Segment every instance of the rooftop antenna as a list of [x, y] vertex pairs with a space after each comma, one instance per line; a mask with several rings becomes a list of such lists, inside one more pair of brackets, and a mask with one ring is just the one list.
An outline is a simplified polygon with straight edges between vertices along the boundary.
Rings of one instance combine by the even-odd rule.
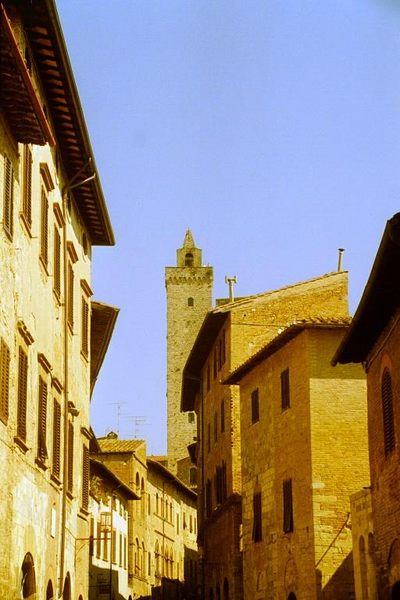
[[225, 276], [225, 284], [226, 282], [229, 286], [229, 301], [232, 302], [234, 301], [233, 285], [237, 283], [237, 279], [236, 276], [228, 277], [230, 276]]
[[128, 418], [129, 421], [133, 421], [134, 425], [134, 433], [133, 438], [135, 439], [139, 439], [139, 434], [141, 426], [145, 424], [146, 422], [146, 417], [144, 416], [133, 416]]
[[344, 248], [339, 248], [338, 251], [338, 264], [337, 271], [339, 272], [343, 271], [342, 270], [343, 254], [345, 250]]
[[123, 401], [117, 401], [109, 404], [117, 406], [117, 430], [116, 432], [119, 436], [119, 429], [121, 413], [121, 407], [127, 403]]

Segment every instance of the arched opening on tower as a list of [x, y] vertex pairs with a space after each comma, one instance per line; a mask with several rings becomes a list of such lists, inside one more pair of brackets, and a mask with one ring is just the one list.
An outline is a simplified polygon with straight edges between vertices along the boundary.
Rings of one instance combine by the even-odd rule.
[[192, 253], [186, 253], [185, 256], [185, 266], [191, 267], [193, 266], [194, 258]]

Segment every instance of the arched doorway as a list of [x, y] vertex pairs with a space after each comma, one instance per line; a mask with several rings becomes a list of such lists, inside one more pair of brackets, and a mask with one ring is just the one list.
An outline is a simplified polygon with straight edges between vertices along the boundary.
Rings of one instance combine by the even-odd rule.
[[392, 588], [391, 596], [391, 600], [400, 600], [400, 581], [397, 581]]
[[33, 558], [31, 554], [27, 553], [24, 558], [21, 569], [21, 583], [22, 599], [36, 600], [36, 590], [35, 571], [34, 567]]
[[65, 578], [63, 592], [62, 600], [71, 600], [71, 589], [70, 576], [68, 572]]
[[225, 577], [223, 587], [223, 600], [229, 600], [229, 584], [227, 579]]
[[289, 595], [287, 600], [297, 600], [296, 596], [292, 591]]
[[49, 580], [47, 585], [46, 592], [46, 600], [52, 600], [54, 599], [54, 595], [53, 586], [51, 580]]

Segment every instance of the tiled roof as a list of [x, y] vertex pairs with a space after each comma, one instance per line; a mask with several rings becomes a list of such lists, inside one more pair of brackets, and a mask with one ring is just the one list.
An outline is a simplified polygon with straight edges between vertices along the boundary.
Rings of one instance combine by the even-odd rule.
[[141, 445], [145, 443], [144, 440], [121, 440], [117, 438], [110, 438], [97, 438], [102, 452], [119, 453], [128, 452], [133, 452], [138, 449]]

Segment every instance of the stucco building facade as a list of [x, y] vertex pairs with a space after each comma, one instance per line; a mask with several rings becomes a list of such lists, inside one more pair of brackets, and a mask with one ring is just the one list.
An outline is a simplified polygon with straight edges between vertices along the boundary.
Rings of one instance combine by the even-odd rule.
[[[107, 335], [92, 313], [91, 268], [92, 245], [113, 245], [114, 239], [94, 159], [55, 7], [54, 2], [17, 3], [5, 0], [0, 7], [0, 286], [0, 458], [2, 465], [2, 492], [0, 496], [0, 522], [3, 544], [0, 560], [0, 596], [6, 600], [17, 598], [55, 598], [88, 600], [88, 552], [77, 553], [77, 540], [89, 536], [89, 446], [91, 435], [89, 422], [90, 392], [107, 345]], [[92, 331], [103, 342], [94, 365], [92, 361]], [[106, 320], [109, 326], [114, 322], [115, 313], [112, 309]]]
[[380, 600], [391, 600], [400, 598], [400, 398], [400, 372], [398, 366], [400, 362], [400, 293], [398, 271], [400, 256], [400, 212], [388, 221], [366, 286], [348, 333], [334, 358], [335, 363], [362, 363], [367, 375], [369, 455], [373, 530], [370, 545], [376, 571], [378, 594]]
[[127, 505], [128, 517], [128, 529], [127, 534], [128, 546], [127, 563], [128, 585], [129, 591], [133, 598], [161, 597], [165, 600], [183, 597], [193, 598], [196, 591], [197, 569], [197, 518], [196, 494], [173, 474], [163, 463], [161, 457], [155, 458], [147, 457], [145, 440], [121, 440], [111, 432], [107, 437], [98, 439], [99, 449], [93, 456], [110, 470], [118, 479], [135, 492], [137, 500], [128, 499]]
[[197, 415], [197, 444], [196, 451], [198, 474], [199, 557], [202, 567], [200, 577], [203, 598], [223, 597], [238, 600], [243, 599], [241, 538], [242, 508], [241, 435], [240, 430], [240, 400], [238, 387], [221, 384], [228, 375], [279, 333], [286, 326], [298, 319], [316, 318], [339, 319], [348, 317], [347, 294], [347, 273], [337, 272], [316, 279], [224, 304], [209, 312], [204, 321], [185, 366], [183, 374], [182, 411], [195, 411]]
[[354, 592], [350, 508], [350, 495], [369, 482], [367, 441], [366, 386], [364, 373], [357, 364], [334, 369], [330, 361], [346, 329], [345, 323], [316, 321], [291, 325], [234, 372], [226, 381], [240, 385], [240, 397], [243, 528], [243, 568], [244, 598], [250, 600], [298, 599], [317, 600], [338, 600], [353, 597]]

